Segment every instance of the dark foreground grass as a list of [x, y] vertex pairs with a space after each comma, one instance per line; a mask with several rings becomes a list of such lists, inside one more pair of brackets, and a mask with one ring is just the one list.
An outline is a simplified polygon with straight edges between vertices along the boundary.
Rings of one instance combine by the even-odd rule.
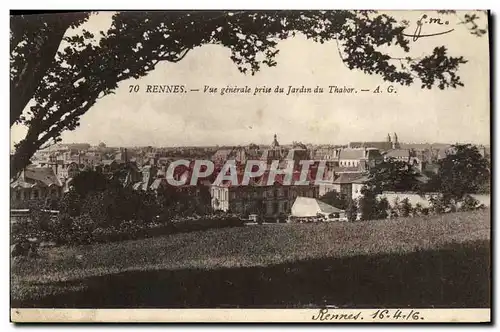
[[332, 305], [343, 307], [490, 307], [490, 270], [489, 211], [434, 217], [350, 224], [252, 226], [238, 229], [218, 230], [111, 244], [47, 250], [41, 258], [15, 262], [12, 269], [12, 307], [99, 307], [103, 308], [150, 307], [298, 307]]

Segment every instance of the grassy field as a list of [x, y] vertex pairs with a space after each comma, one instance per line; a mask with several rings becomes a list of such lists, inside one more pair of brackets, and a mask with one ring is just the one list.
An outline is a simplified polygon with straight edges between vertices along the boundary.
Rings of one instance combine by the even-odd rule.
[[281, 224], [219, 229], [130, 241], [84, 246], [43, 249], [39, 258], [24, 258], [12, 260], [11, 272], [11, 298], [13, 307], [241, 307], [267, 306], [294, 307], [329, 305], [356, 307], [384, 306], [389, 307], [484, 307], [490, 305], [490, 210], [450, 214], [438, 216], [350, 223], [300, 224]]

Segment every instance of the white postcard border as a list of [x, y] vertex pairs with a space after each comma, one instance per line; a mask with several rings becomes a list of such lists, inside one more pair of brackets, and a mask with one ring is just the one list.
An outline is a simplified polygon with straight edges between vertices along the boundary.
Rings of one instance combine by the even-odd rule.
[[394, 309], [323, 309], [321, 314], [319, 309], [26, 309], [11, 309], [11, 321], [18, 323], [28, 323], [32, 322], [43, 323], [107, 323], [111, 322], [130, 323], [195, 323], [199, 322], [210, 323], [269, 323], [273, 322], [288, 323], [437, 323], [441, 322], [454, 323], [484, 323], [491, 322], [491, 310], [487, 308], [483, 309], [412, 309], [408, 308]]

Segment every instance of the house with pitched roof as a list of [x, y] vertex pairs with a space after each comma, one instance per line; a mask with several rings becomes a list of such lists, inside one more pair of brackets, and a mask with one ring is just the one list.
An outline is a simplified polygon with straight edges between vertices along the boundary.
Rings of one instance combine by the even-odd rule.
[[410, 149], [394, 149], [387, 151], [384, 155], [384, 159], [386, 160], [391, 158], [408, 163], [409, 165], [412, 154]]
[[31, 166], [22, 171], [19, 177], [10, 184], [11, 192], [11, 202], [16, 202], [39, 199], [54, 198], [60, 198], [63, 193], [63, 184], [54, 171], [54, 169], [50, 167], [35, 167]]
[[374, 148], [368, 148], [350, 149], [348, 148], [339, 150], [338, 155], [338, 160], [339, 166], [344, 167], [358, 167], [362, 171], [369, 170], [370, 168], [375, 166], [377, 162], [381, 161], [383, 158], [379, 150]]
[[352, 187], [354, 181], [364, 177], [364, 174], [357, 172], [359, 173], [342, 173], [334, 176], [334, 177], [330, 183], [319, 184], [319, 193], [320, 197], [331, 191], [335, 191], [348, 199], [352, 199]]

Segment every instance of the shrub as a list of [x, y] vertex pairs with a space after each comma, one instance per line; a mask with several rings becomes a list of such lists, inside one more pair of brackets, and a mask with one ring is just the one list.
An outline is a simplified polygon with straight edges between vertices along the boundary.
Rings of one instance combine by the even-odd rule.
[[115, 230], [111, 228], [96, 227], [92, 232], [92, 237], [93, 241], [98, 242], [108, 242], [112, 241], [113, 234], [115, 234]]
[[408, 198], [404, 198], [406, 199], [401, 200], [398, 206], [397, 205], [398, 215], [401, 217], [408, 217], [411, 215], [412, 211], [412, 206]]
[[436, 197], [433, 197], [433, 196], [429, 198], [430, 208], [430, 212], [434, 214], [440, 214], [444, 213], [449, 212], [452, 210], [452, 206], [453, 204], [449, 198], [444, 196], [445, 195], [440, 195]]
[[244, 222], [235, 216], [204, 216], [200, 218], [184, 218], [173, 222], [173, 226], [177, 232], [186, 232], [204, 230], [213, 228], [236, 227], [243, 226]]
[[388, 202], [386, 198], [377, 199], [377, 198], [373, 191], [368, 190], [364, 190], [363, 195], [360, 199], [360, 204], [361, 220], [369, 220], [384, 219], [388, 217], [388, 212], [390, 207]]
[[67, 243], [67, 234], [71, 232], [72, 230], [73, 219], [69, 214], [65, 213], [60, 213], [57, 217], [53, 222], [52, 237], [56, 244], [63, 244]]
[[346, 214], [348, 221], [353, 222], [357, 220], [358, 210], [358, 205], [357, 200], [354, 199], [349, 201], [346, 211]]
[[80, 215], [81, 211], [81, 208], [83, 201], [82, 197], [74, 190], [71, 190], [65, 194], [61, 200], [59, 206], [60, 204], [60, 212], [63, 213], [67, 214], [70, 216], [76, 216]]
[[422, 212], [423, 208], [422, 204], [418, 203], [416, 203], [415, 206], [412, 211], [412, 215], [415, 216], [419, 216], [423, 214]]
[[377, 200], [376, 201], [376, 213], [375, 215], [376, 219], [386, 219], [388, 216], [387, 210], [388, 211], [390, 207], [388, 200], [386, 198], [382, 198]]
[[480, 202], [471, 196], [470, 195], [466, 195], [461, 202], [459, 210], [462, 211], [471, 211], [479, 209], [485, 207]]
[[68, 231], [65, 235], [65, 242], [69, 244], [87, 244], [91, 243], [93, 238], [92, 233], [97, 227], [96, 223], [92, 219], [88, 214], [84, 214], [73, 218], [70, 229]]

